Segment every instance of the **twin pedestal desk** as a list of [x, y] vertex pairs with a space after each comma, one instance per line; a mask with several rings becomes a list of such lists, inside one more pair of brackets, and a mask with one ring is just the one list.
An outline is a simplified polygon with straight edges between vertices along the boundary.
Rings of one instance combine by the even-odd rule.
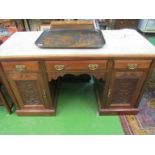
[[155, 66], [155, 47], [136, 31], [128, 29], [124, 29], [122, 30], [108, 30], [102, 31], [106, 42], [103, 48], [97, 49], [41, 49], [35, 46], [34, 42], [42, 32], [17, 32], [0, 47], [0, 75], [2, 83], [4, 84], [16, 107], [16, 113], [19, 115], [56, 115], [56, 99], [58, 96], [59, 83], [57, 79], [67, 74], [78, 76], [84, 74], [90, 75], [94, 80], [94, 85], [98, 106], [99, 115], [116, 114], [136, 114], [138, 111], [138, 105], [143, 93], [146, 84]]

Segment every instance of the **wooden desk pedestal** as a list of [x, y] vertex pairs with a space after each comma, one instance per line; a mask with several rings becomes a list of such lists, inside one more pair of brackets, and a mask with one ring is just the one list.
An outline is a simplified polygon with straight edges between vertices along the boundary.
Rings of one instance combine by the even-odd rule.
[[56, 60], [56, 61], [47, 59], [41, 60], [37, 59], [31, 60], [1, 61], [1, 72], [3, 75], [2, 79], [7, 86], [16, 105], [16, 111], [18, 115], [55, 115], [56, 111], [56, 100], [58, 92], [59, 83], [57, 79], [67, 74], [71, 74], [76, 76], [84, 74], [91, 75], [94, 79], [94, 86], [96, 94], [99, 110], [99, 114], [136, 114], [138, 111], [138, 103], [143, 92], [144, 86], [151, 70], [152, 60], [148, 59], [122, 59], [91, 59], [73, 60], [69, 59], [61, 60]]

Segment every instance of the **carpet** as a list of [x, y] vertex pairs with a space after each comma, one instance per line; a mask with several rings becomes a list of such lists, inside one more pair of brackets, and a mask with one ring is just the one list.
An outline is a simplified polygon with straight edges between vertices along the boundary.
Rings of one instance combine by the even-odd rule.
[[[125, 115], [119, 116], [121, 121], [122, 126], [125, 134], [128, 135], [154, 135], [155, 133], [155, 93], [154, 89], [150, 90], [149, 87], [154, 87], [155, 85], [155, 80], [151, 80], [154, 79], [155, 79], [155, 73], [153, 73], [151, 78], [150, 80], [151, 85], [148, 85], [148, 87], [145, 92], [140, 102], [139, 109], [139, 113], [136, 115]], [[155, 37], [149, 37], [148, 39], [154, 46], [155, 44]]]
[[154, 135], [155, 133], [155, 94], [150, 92], [145, 92], [140, 103], [139, 108], [139, 113], [136, 115], [124, 115], [120, 116], [121, 123], [123, 128], [126, 135]]

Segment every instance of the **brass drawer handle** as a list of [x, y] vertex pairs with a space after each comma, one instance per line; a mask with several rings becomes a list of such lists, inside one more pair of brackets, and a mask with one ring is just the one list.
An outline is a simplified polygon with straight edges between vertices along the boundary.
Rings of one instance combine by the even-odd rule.
[[128, 64], [128, 69], [133, 70], [137, 68], [137, 64]]
[[64, 69], [64, 65], [54, 65], [54, 68], [58, 71], [60, 71]]
[[88, 67], [90, 70], [96, 70], [98, 68], [98, 64], [89, 64]]
[[16, 65], [15, 67], [17, 71], [21, 72], [26, 70], [26, 66], [24, 65]]

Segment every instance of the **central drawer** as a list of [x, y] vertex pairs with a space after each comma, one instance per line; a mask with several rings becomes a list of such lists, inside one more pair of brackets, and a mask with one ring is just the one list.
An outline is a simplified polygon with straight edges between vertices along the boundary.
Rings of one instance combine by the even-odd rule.
[[105, 70], [107, 67], [107, 60], [92, 60], [90, 61], [46, 61], [45, 63], [47, 72], [60, 71], [98, 71]]

